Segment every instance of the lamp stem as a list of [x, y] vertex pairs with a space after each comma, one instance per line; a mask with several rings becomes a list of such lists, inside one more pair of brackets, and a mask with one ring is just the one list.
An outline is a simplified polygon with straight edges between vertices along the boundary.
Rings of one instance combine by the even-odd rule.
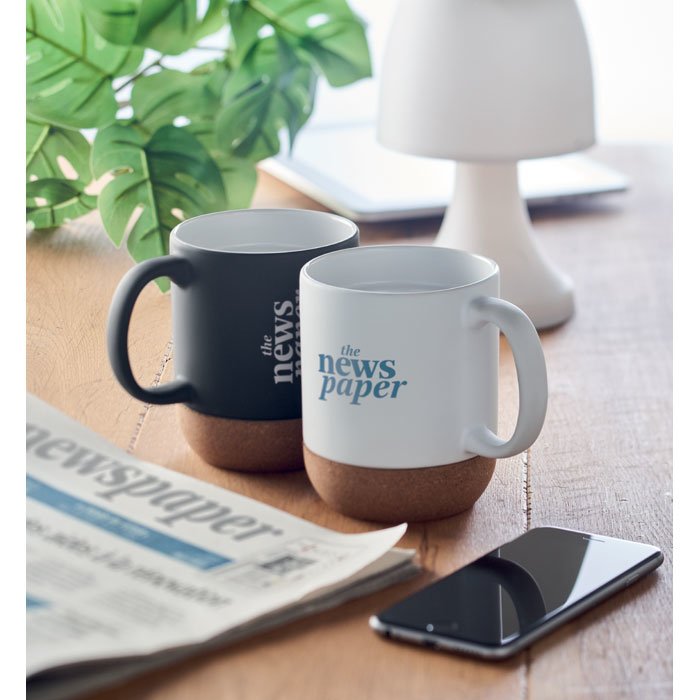
[[560, 324], [569, 318], [574, 310], [573, 285], [569, 277], [560, 272], [543, 254], [535, 238], [527, 208], [519, 193], [517, 163], [474, 163], [458, 162], [456, 166], [455, 188], [453, 197], [434, 245], [461, 249], [491, 257], [498, 263], [501, 273], [501, 296], [524, 310], [538, 329]]

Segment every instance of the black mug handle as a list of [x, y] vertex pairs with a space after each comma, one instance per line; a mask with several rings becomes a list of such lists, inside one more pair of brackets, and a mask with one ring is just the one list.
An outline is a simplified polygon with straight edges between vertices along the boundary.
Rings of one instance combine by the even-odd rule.
[[129, 362], [127, 340], [130, 318], [137, 298], [147, 283], [161, 276], [166, 276], [179, 286], [186, 287], [193, 277], [192, 265], [184, 258], [173, 255], [169, 255], [144, 261], [129, 270], [118, 285], [110, 306], [107, 325], [107, 345], [109, 358], [112, 369], [118, 381], [127, 392], [136, 398], [152, 404], [165, 404], [191, 401], [194, 396], [194, 388], [185, 380], [176, 379], [163, 386], [145, 388], [138, 384], [134, 376]]

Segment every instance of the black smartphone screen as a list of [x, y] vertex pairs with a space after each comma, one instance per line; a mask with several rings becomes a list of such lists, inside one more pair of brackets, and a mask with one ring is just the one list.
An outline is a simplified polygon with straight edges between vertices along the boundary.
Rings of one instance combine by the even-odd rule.
[[653, 558], [662, 559], [657, 548], [643, 544], [555, 528], [543, 527], [532, 530], [382, 612], [378, 617], [382, 623], [486, 646], [500, 647], [537, 628], [553, 617]]

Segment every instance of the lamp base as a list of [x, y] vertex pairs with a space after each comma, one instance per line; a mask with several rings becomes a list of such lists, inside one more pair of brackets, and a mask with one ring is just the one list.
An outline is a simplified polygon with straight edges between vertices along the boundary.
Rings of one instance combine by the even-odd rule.
[[465, 250], [492, 258], [498, 263], [501, 273], [501, 297], [520, 307], [531, 319], [536, 328], [542, 329], [561, 324], [574, 313], [573, 281], [553, 265], [541, 251], [535, 238], [527, 209], [518, 189], [517, 163], [471, 163], [457, 162], [455, 190], [434, 245]]

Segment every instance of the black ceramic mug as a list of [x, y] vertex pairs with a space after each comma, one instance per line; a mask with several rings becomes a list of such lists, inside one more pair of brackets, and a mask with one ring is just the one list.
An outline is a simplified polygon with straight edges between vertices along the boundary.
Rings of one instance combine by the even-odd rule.
[[[327, 252], [359, 245], [359, 230], [353, 222], [333, 214], [303, 210], [251, 209], [208, 214], [184, 221], [171, 231], [170, 255], [145, 261], [132, 268], [119, 283], [108, 314], [107, 341], [110, 363], [119, 382], [134, 397], [153, 404], [180, 403], [179, 423], [190, 445], [204, 460], [217, 466], [249, 471], [268, 471], [303, 468], [302, 454], [298, 293], [300, 268], [308, 261]], [[127, 334], [132, 309], [142, 288], [160, 275], [171, 278], [175, 380], [151, 389], [138, 384], [133, 375], [127, 352]]]

